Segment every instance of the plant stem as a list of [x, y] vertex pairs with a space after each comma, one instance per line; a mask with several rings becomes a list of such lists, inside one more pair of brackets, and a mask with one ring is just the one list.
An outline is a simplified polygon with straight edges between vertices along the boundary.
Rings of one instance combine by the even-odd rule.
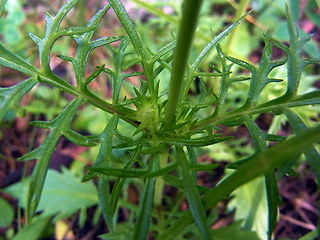
[[[237, 21], [240, 17], [244, 15], [248, 6], [249, 6], [250, 2], [249, 0], [241, 0], [237, 7], [235, 16], [234, 17], [233, 22]], [[229, 47], [226, 49], [231, 49], [234, 44], [234, 43], [236, 39], [237, 33], [238, 35], [239, 28], [233, 30], [228, 38], [228, 41], [226, 46]]]
[[175, 121], [175, 114], [180, 97], [182, 86], [183, 81], [186, 69], [191, 46], [201, 6], [202, 0], [186, 0], [183, 2], [182, 17], [181, 24], [178, 35], [177, 43], [174, 55], [173, 62], [173, 68], [170, 81], [168, 97], [168, 103], [166, 111], [166, 120], [165, 127], [170, 127]]
[[273, 100], [266, 103], [253, 108], [242, 108], [232, 111], [226, 113], [220, 116], [211, 115], [207, 118], [200, 120], [196, 125], [191, 128], [191, 130], [198, 130], [203, 128], [211, 124], [215, 125], [222, 122], [230, 120], [235, 119], [240, 116], [245, 115], [250, 115], [259, 114], [265, 112], [270, 112], [278, 110], [276, 109], [288, 108], [305, 105], [312, 104], [318, 104], [319, 102], [320, 91], [316, 91], [312, 92], [290, 99], [285, 99], [282, 97]]
[[[162, 205], [162, 201], [164, 188], [164, 181], [162, 177], [157, 177], [156, 181], [154, 199], [154, 203], [155, 207], [158, 207]], [[165, 150], [159, 154], [159, 161], [160, 168], [163, 168], [167, 166], [168, 153], [169, 152]]]

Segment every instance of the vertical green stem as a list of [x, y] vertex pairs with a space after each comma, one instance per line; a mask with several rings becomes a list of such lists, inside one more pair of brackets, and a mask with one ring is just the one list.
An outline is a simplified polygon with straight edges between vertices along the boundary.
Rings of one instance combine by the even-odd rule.
[[[164, 181], [162, 177], [157, 177], [156, 182], [155, 188], [154, 203], [156, 207], [159, 206], [161, 206], [163, 197], [164, 183]], [[167, 166], [168, 152], [167, 150], [164, 151], [159, 154], [160, 166], [160, 168], [163, 168]]]
[[[250, 2], [250, 0], [241, 0], [239, 4], [238, 3], [238, 8], [236, 9], [236, 13], [234, 17], [233, 22], [237, 21], [240, 17], [244, 15], [248, 6]], [[227, 49], [233, 45], [239, 30], [239, 28], [236, 28], [235, 30], [231, 32], [230, 36], [228, 38], [227, 47], [228, 47]]]
[[183, 3], [182, 18], [178, 35], [176, 47], [173, 60], [173, 68], [170, 81], [168, 99], [168, 103], [166, 111], [166, 127], [170, 126], [174, 124], [175, 118], [175, 114], [179, 100], [181, 92], [184, 76], [186, 69], [191, 46], [196, 27], [197, 21], [199, 14], [202, 2], [202, 0], [185, 0]]

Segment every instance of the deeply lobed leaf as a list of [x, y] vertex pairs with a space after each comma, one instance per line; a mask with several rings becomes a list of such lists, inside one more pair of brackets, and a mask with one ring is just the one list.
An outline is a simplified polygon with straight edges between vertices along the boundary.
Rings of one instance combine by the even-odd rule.
[[27, 200], [27, 218], [29, 222], [33, 217], [38, 205], [40, 199], [48, 168], [51, 157], [61, 136], [67, 133], [66, 137], [70, 136], [70, 139], [87, 146], [92, 146], [93, 144], [90, 140], [86, 138], [79, 134], [74, 133], [70, 128], [70, 124], [76, 113], [76, 111], [79, 106], [83, 101], [82, 99], [75, 99], [64, 109], [62, 113], [57, 116], [54, 121], [48, 122], [43, 126], [51, 128], [51, 130], [48, 136], [42, 144], [36, 149], [28, 153], [20, 158], [20, 160], [28, 160], [37, 159], [38, 161], [31, 177]]

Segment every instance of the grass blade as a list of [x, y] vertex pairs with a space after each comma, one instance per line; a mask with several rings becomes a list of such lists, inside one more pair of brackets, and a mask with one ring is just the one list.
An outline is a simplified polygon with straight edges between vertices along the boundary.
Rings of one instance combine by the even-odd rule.
[[138, 219], [136, 225], [133, 239], [146, 240], [148, 236], [149, 227], [150, 223], [150, 219], [152, 210], [152, 206], [154, 193], [156, 178], [151, 178], [147, 180], [144, 190], [141, 202], [139, 209]]
[[193, 218], [197, 225], [203, 237], [207, 240], [211, 239], [210, 235], [210, 231], [207, 223], [205, 210], [196, 184], [195, 179], [192, 175], [189, 169], [189, 164], [182, 147], [176, 147], [177, 155], [177, 162], [179, 163], [181, 175], [184, 184], [184, 188], [189, 207], [192, 214]]
[[277, 180], [274, 171], [269, 171], [265, 176], [265, 181], [267, 197], [268, 211], [268, 239], [271, 240], [274, 231], [276, 226], [278, 213], [278, 208], [280, 201], [280, 196], [279, 194]]

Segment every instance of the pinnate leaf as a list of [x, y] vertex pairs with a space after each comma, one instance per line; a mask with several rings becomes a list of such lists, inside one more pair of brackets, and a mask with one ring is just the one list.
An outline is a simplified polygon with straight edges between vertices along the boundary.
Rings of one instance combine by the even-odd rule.
[[[36, 149], [28, 153], [20, 158], [20, 160], [26, 160], [37, 159], [38, 161], [32, 175], [30, 182], [30, 186], [28, 194], [27, 207], [27, 217], [29, 221], [32, 218], [35, 212], [39, 202], [46, 175], [51, 157], [61, 136], [64, 135], [65, 132], [70, 133], [70, 126], [72, 119], [73, 119], [77, 109], [83, 100], [81, 99], [74, 99], [68, 106], [52, 121], [46, 122], [46, 126], [52, 128], [49, 134], [43, 143]], [[72, 139], [76, 139], [77, 142], [84, 144], [83, 139], [84, 137], [79, 138], [79, 134], [75, 137], [73, 134]], [[91, 145], [93, 144], [88, 138], [85, 145]]]

